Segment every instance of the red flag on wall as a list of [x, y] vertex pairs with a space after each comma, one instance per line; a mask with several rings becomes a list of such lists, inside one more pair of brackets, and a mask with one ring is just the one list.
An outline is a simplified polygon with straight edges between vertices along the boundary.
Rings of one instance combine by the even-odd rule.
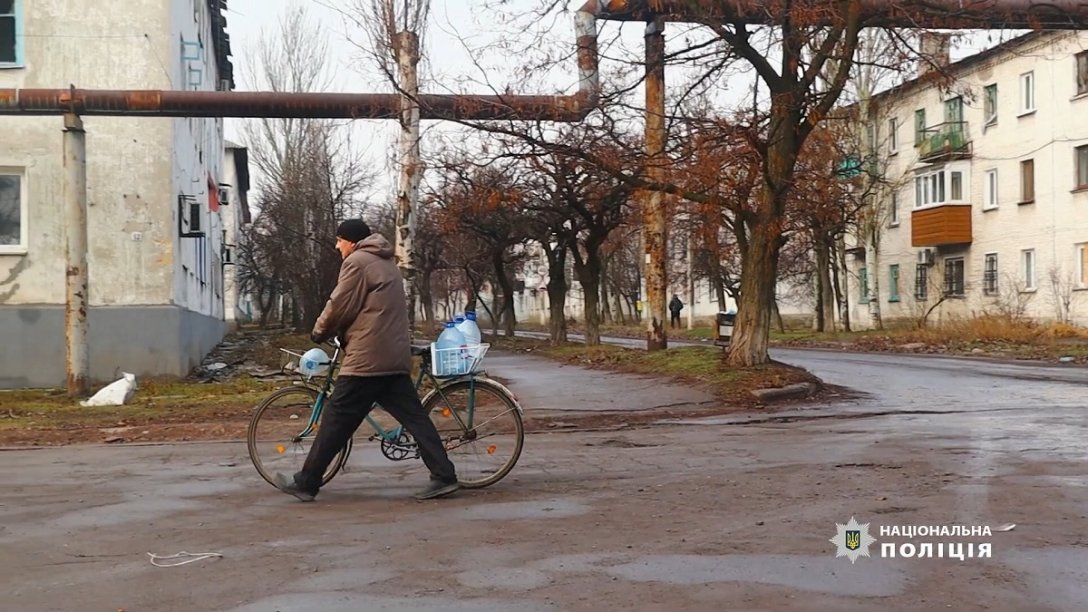
[[219, 208], [218, 194], [218, 184], [209, 172], [207, 180], [208, 190], [209, 211], [217, 212]]

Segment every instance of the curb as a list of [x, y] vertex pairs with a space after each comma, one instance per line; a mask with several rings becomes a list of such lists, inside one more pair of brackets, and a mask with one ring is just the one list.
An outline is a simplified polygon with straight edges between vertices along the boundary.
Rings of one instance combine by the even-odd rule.
[[802, 397], [806, 397], [812, 394], [816, 391], [816, 384], [807, 382], [793, 384], [782, 387], [752, 390], [751, 395], [762, 402], [772, 401]]

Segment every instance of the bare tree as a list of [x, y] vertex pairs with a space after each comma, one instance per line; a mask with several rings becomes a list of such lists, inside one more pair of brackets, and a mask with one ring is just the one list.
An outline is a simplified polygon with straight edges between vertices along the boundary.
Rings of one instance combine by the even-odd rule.
[[1059, 264], [1048, 268], [1048, 278], [1058, 323], [1067, 324], [1071, 323], [1071, 312], [1073, 303], [1076, 296], [1077, 282], [1072, 270], [1064, 271]]
[[423, 39], [430, 7], [430, 0], [355, 0], [350, 16], [366, 35], [369, 44], [363, 46], [383, 73], [401, 96], [399, 155], [400, 176], [397, 192], [395, 247], [397, 263], [401, 269], [408, 299], [410, 333], [414, 333], [416, 302], [416, 281], [417, 263], [416, 244], [417, 224], [415, 212], [418, 206], [423, 167], [420, 148], [419, 67]]
[[[260, 119], [247, 122], [242, 131], [256, 169], [259, 210], [255, 224], [259, 236], [253, 247], [265, 251], [251, 253], [246, 264], [257, 268], [242, 273], [252, 279], [273, 274], [275, 286], [291, 296], [293, 325], [308, 327], [315, 321], [336, 281], [341, 258], [332, 245], [336, 224], [345, 217], [358, 215], [361, 209], [360, 198], [370, 180], [349, 135], [327, 120], [299, 119]], [[273, 33], [264, 32], [255, 50], [251, 51], [247, 79], [255, 89], [282, 92], [322, 91], [330, 84], [325, 37], [321, 27], [300, 7], [284, 13]], [[289, 266], [276, 265], [284, 253], [295, 263]], [[260, 266], [273, 266], [261, 271]]]

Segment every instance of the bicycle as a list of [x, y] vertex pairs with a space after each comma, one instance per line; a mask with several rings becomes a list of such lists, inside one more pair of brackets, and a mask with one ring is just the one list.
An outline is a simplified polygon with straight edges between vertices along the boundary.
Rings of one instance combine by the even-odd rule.
[[[498, 482], [512, 470], [519, 458], [524, 444], [523, 410], [514, 394], [478, 368], [490, 345], [480, 344], [465, 348], [435, 351], [440, 361], [450, 356], [447, 351], [468, 351], [471, 362], [463, 373], [446, 376], [433, 371], [434, 357], [431, 347], [411, 346], [411, 353], [421, 361], [415, 384], [417, 394], [426, 380], [432, 388], [421, 401], [457, 469], [461, 487], [482, 488]], [[273, 478], [276, 471], [292, 474], [301, 468], [318, 429], [324, 404], [331, 395], [342, 352], [339, 341], [329, 342], [335, 350], [320, 385], [298, 372], [301, 381], [274, 391], [258, 405], [247, 430], [247, 444], [251, 461], [264, 480], [275, 486]], [[401, 424], [387, 430], [378, 423], [372, 410], [364, 420], [375, 431], [366, 441], [380, 440], [382, 454], [392, 462], [419, 458], [418, 446]], [[342, 470], [354, 446], [353, 436], [332, 461], [322, 479], [322, 485], [326, 484]], [[508, 458], [496, 464], [492, 459], [501, 459], [500, 449], [509, 453]], [[280, 348], [287, 354], [300, 358], [298, 353]], [[486, 440], [490, 441], [483, 448], [476, 444]], [[292, 366], [290, 362], [284, 365], [284, 372]], [[464, 403], [459, 400], [461, 394], [465, 394]]]

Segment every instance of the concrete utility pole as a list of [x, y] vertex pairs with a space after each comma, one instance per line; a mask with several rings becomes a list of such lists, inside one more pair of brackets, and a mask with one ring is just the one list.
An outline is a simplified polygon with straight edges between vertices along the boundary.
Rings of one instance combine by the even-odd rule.
[[[666, 257], [667, 227], [663, 192], [655, 190], [646, 193], [647, 197], [644, 209], [644, 225], [646, 268], [647, 318], [647, 349], [653, 351], [667, 349], [667, 338], [665, 325], [667, 306], [667, 280]], [[666, 141], [664, 79], [664, 22], [660, 17], [648, 22], [645, 32], [646, 94], [646, 138], [647, 174], [650, 181], [663, 182], [665, 175], [665, 145]]]
[[86, 395], [89, 390], [89, 360], [87, 310], [89, 299], [88, 291], [89, 279], [87, 263], [87, 211], [85, 134], [80, 117], [72, 113], [65, 115], [65, 128], [63, 134], [64, 165], [66, 178], [63, 190], [65, 217], [66, 257], [66, 320], [67, 391], [69, 396], [74, 398]]
[[417, 34], [411, 31], [402, 31], [395, 36], [395, 43], [399, 67], [401, 95], [401, 105], [399, 154], [401, 166], [400, 181], [397, 198], [396, 231], [396, 261], [402, 272], [408, 304], [409, 336], [414, 337], [416, 303], [415, 278], [415, 248], [416, 222], [415, 215], [422, 172], [420, 146], [420, 107], [415, 101], [419, 93], [417, 69], [419, 61], [419, 40]]

